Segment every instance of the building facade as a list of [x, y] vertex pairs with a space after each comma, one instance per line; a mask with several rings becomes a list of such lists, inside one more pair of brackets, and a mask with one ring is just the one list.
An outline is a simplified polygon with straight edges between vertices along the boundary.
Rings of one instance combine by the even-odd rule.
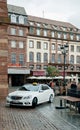
[[10, 24], [9, 24], [7, 32], [8, 32], [8, 74], [9, 84], [10, 86], [21, 85], [27, 82], [27, 77], [31, 75], [36, 76], [45, 76], [46, 74], [46, 68], [50, 65], [55, 66], [61, 73], [61, 75], [63, 75], [64, 67], [64, 59], [63, 55], [61, 51], [61, 46], [66, 44], [67, 43], [69, 47], [68, 53], [66, 55], [66, 63], [65, 67], [66, 71], [66, 75], [70, 76], [73, 75], [73, 76], [80, 75], [80, 30], [70, 23], [57, 21], [43, 18], [27, 15], [23, 7], [19, 7], [11, 5], [7, 5], [8, 9], [8, 15], [10, 19]]
[[[76, 73], [79, 77], [80, 73], [80, 30], [73, 25], [69, 23], [57, 21], [41, 18], [32, 16], [28, 16], [29, 26], [29, 31], [27, 39], [27, 47], [29, 52], [28, 54], [29, 56], [28, 57], [30, 60], [29, 60], [28, 59], [29, 65], [29, 66], [31, 65], [32, 69], [36, 69], [37, 70], [37, 64], [39, 65], [38, 68], [39, 67], [38, 69], [46, 69], [48, 65], [52, 65], [58, 68], [61, 73], [61, 75], [63, 75], [64, 67], [64, 59], [63, 55], [61, 51], [61, 46], [66, 44], [67, 43], [69, 47], [68, 53], [66, 55], [66, 63], [65, 67], [66, 71], [66, 75], [72, 75], [76, 76]], [[32, 61], [29, 61], [32, 60], [33, 60], [34, 64], [35, 63], [33, 67], [31, 64]], [[33, 54], [33, 59], [31, 59], [31, 54], [32, 56]]]
[[8, 15], [10, 19], [10, 24], [9, 24], [7, 32], [8, 32], [8, 72], [9, 86], [11, 86], [22, 85], [25, 81], [24, 82], [25, 78], [25, 75], [29, 75], [31, 70], [27, 69], [26, 63], [27, 59], [27, 51], [26, 53], [27, 46], [26, 46], [28, 30], [28, 26], [27, 15], [23, 7], [19, 7], [11, 5], [7, 5], [8, 9]]

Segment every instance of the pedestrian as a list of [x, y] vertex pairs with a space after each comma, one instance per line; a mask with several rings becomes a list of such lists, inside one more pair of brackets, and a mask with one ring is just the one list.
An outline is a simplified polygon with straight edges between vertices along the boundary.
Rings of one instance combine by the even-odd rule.
[[50, 87], [54, 90], [55, 83], [52, 81], [54, 80], [50, 81]]

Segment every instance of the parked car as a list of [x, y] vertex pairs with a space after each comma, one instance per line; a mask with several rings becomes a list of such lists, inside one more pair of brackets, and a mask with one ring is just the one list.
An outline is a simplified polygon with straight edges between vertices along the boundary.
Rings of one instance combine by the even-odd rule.
[[52, 103], [54, 98], [54, 91], [46, 84], [26, 84], [24, 85], [17, 90], [8, 94], [8, 96], [6, 98], [6, 105], [12, 106], [10, 105], [25, 106], [29, 106], [36, 107], [38, 103], [39, 104], [44, 102], [48, 102]]

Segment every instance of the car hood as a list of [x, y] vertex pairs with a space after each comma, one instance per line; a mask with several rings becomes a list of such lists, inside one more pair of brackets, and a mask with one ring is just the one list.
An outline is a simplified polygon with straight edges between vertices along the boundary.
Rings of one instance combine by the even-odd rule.
[[8, 96], [22, 96], [22, 97], [30, 95], [34, 95], [38, 93], [39, 92], [29, 91], [16, 91], [8, 94], [10, 95]]

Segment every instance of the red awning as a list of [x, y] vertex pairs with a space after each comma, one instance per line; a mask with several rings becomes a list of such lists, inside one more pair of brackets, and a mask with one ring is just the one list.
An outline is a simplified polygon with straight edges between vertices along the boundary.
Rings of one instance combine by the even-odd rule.
[[34, 76], [45, 76], [45, 71], [31, 71], [31, 75]]

